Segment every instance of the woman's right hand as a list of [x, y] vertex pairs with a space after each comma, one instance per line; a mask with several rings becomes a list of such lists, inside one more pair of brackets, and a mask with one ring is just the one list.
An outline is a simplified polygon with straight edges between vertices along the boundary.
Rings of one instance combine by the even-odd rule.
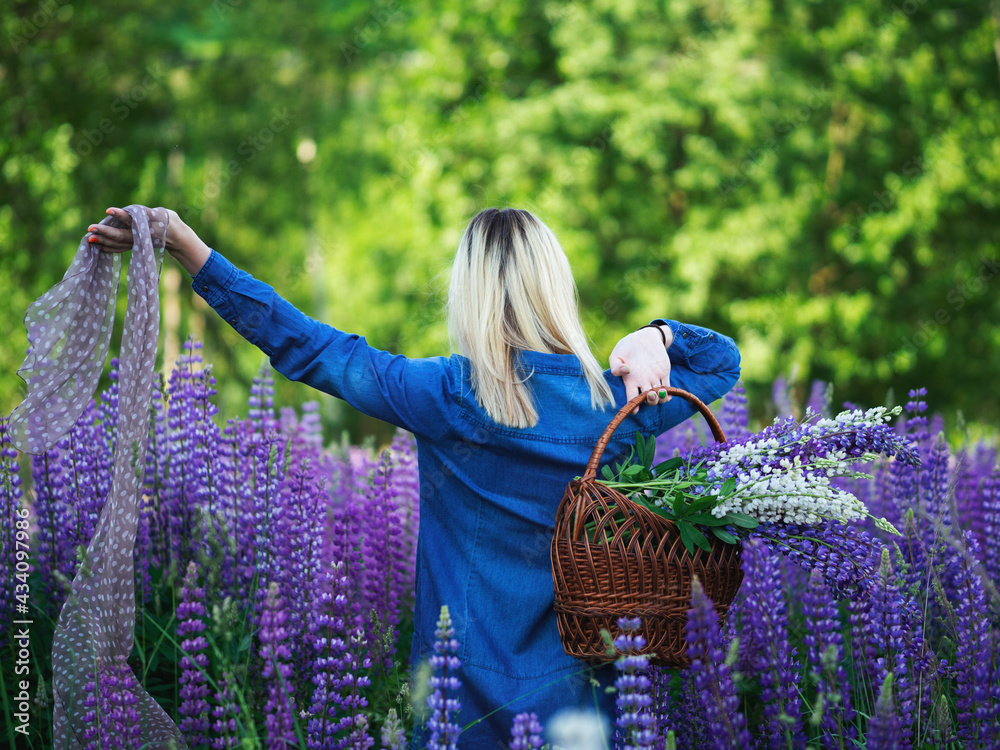
[[[673, 399], [663, 389], [670, 385], [671, 362], [667, 351], [674, 337], [668, 326], [660, 326], [664, 333], [663, 337], [655, 330], [645, 327], [626, 335], [615, 347], [609, 359], [610, 370], [613, 375], [622, 377], [626, 390], [626, 397], [630, 399], [643, 392], [648, 392], [647, 403], [653, 405], [667, 402]], [[631, 413], [638, 413], [638, 406]], [[664, 348], [664, 337], [668, 339]]]
[[[164, 248], [172, 254], [193, 277], [212, 253], [210, 249], [173, 209], [166, 209], [168, 216], [168, 225]], [[91, 237], [87, 239], [92, 245], [103, 252], [128, 252], [134, 245], [131, 215], [122, 208], [111, 207], [105, 212], [125, 224], [127, 228], [119, 228], [104, 224], [94, 224], [89, 227]], [[147, 208], [149, 219], [153, 218], [152, 209]]]

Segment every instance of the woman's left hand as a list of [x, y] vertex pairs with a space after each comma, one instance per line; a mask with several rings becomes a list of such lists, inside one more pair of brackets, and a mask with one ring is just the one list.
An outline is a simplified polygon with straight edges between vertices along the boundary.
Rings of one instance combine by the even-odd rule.
[[[612, 374], [623, 378], [626, 391], [626, 396], [629, 400], [642, 392], [657, 388], [658, 392], [649, 394], [647, 401], [649, 405], [664, 403], [672, 398], [664, 389], [670, 385], [670, 360], [661, 335], [657, 331], [650, 328], [643, 328], [627, 335], [618, 342], [611, 354], [609, 363]], [[639, 411], [637, 406], [633, 413]]]

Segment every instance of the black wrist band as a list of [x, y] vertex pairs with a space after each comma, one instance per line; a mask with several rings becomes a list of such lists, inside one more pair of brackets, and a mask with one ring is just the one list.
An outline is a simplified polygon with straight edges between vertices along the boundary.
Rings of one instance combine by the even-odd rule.
[[660, 333], [665, 349], [667, 344], [666, 337], [660, 325], [654, 324], [649, 324], [641, 327], [637, 330], [641, 330], [644, 328], [654, 328]]

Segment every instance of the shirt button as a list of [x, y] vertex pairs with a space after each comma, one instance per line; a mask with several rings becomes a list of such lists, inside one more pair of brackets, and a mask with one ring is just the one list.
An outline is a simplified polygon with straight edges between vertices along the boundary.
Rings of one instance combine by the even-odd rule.
[[207, 285], [202, 285], [202, 289], [203, 291], [207, 291], [208, 289]]

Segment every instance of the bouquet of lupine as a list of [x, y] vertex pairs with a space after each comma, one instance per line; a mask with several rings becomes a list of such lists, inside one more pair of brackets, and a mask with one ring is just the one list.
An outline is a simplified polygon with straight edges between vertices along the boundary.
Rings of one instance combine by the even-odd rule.
[[603, 483], [674, 523], [689, 554], [698, 546], [710, 552], [709, 534], [728, 544], [754, 535], [808, 568], [817, 568], [829, 584], [840, 591], [869, 579], [878, 567], [879, 551], [866, 532], [860, 532], [849, 523], [871, 517], [880, 530], [900, 534], [885, 518], [874, 518], [860, 498], [830, 482], [835, 478], [872, 479], [871, 475], [855, 470], [854, 465], [885, 455], [912, 467], [921, 464], [915, 445], [888, 425], [888, 419], [902, 410], [898, 407], [845, 411], [832, 418], [820, 418], [810, 410], [800, 422], [791, 416], [776, 420], [771, 426], [740, 439], [700, 446], [685, 456], [671, 458], [654, 466], [655, 438], [639, 433], [625, 461], [603, 468]]

